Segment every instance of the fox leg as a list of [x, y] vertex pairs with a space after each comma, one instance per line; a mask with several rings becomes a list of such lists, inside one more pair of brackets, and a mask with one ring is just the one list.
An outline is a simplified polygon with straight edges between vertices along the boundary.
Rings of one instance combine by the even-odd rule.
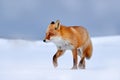
[[58, 66], [57, 62], [57, 58], [61, 56], [65, 51], [66, 50], [58, 50], [54, 56], [53, 57], [53, 63], [54, 67], [57, 67]]
[[77, 54], [77, 49], [73, 49], [72, 51], [73, 59], [73, 65], [72, 69], [77, 69], [77, 59], [78, 61]]
[[[90, 59], [90, 58], [92, 55], [92, 45], [90, 44], [83, 52], [82, 56], [81, 54], [81, 59], [79, 63], [79, 68], [84, 69], [85, 69], [85, 57], [86, 59]], [[82, 50], [81, 51], [82, 53]]]
[[81, 59], [78, 66], [80, 69], [85, 69], [85, 51], [83, 52], [82, 48], [79, 48], [78, 47], [77, 52]]
[[79, 68], [81, 69], [85, 69], [85, 53], [83, 53], [81, 57], [81, 59], [79, 63]]

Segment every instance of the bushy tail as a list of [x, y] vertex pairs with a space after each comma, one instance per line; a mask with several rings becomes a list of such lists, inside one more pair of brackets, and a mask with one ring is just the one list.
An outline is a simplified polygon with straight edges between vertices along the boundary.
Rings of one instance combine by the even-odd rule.
[[93, 49], [91, 41], [90, 42], [86, 49], [85, 48], [85, 53], [86, 59], [90, 59], [91, 58]]

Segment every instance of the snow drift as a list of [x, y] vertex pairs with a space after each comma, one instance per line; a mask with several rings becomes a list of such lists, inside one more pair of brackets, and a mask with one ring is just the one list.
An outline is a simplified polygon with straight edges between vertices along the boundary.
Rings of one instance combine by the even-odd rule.
[[77, 70], [70, 70], [70, 69], [72, 66], [72, 55], [70, 51], [67, 51], [63, 56], [58, 59], [58, 63], [59, 65], [55, 70], [52, 64], [52, 57], [55, 53], [56, 52], [56, 48], [54, 44], [50, 43], [47, 44], [42, 42], [43, 41], [34, 41], [18, 40], [14, 40], [0, 39], [0, 80], [120, 80], [120, 36], [112, 36], [110, 37], [104, 37], [92, 38], [93, 46], [94, 50], [93, 51], [93, 55], [91, 59], [86, 61], [86, 69], [84, 70], [79, 69]]

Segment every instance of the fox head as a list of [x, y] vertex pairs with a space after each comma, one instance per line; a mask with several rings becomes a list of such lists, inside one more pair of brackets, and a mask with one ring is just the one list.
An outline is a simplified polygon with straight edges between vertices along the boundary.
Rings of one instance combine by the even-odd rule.
[[52, 21], [49, 25], [47, 29], [45, 39], [44, 38], [43, 42], [47, 42], [52, 40], [53, 38], [61, 36], [60, 35], [60, 21], [58, 20], [55, 22]]

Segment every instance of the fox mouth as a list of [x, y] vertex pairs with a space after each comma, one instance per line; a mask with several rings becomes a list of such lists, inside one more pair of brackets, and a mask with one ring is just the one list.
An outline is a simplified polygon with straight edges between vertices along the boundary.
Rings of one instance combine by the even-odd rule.
[[50, 37], [50, 39], [44, 39], [43, 42], [47, 42], [45, 43], [50, 42], [52, 41], [54, 37]]

